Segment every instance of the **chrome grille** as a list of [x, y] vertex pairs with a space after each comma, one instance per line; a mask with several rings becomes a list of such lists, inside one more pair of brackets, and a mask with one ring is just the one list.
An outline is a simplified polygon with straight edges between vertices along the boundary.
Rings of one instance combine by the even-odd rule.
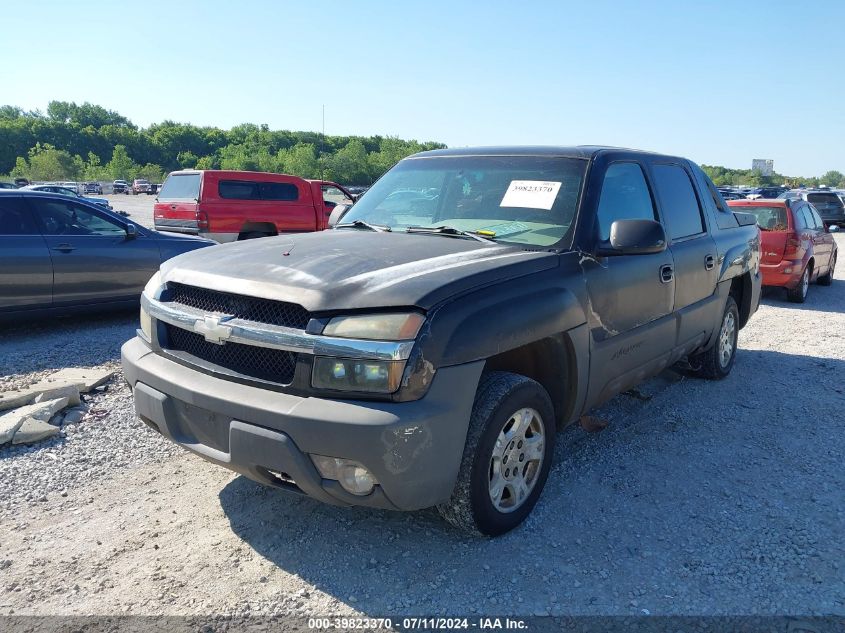
[[220, 345], [206, 341], [203, 336], [166, 323], [167, 340], [163, 346], [170, 350], [187, 354], [193, 357], [246, 376], [281, 384], [289, 384], [293, 378], [296, 362], [296, 354], [288, 351], [235, 343]]
[[198, 309], [210, 313], [226, 314], [241, 319], [303, 330], [307, 325], [311, 314], [298, 304], [271, 300], [206, 289], [177, 283], [168, 283], [169, 301]]

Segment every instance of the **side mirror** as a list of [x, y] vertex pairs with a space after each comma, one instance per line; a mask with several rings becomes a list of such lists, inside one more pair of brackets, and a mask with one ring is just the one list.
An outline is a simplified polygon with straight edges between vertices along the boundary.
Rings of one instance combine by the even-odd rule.
[[599, 244], [596, 254], [605, 256], [651, 254], [663, 252], [668, 246], [664, 229], [660, 223], [654, 220], [636, 219], [615, 220], [611, 226], [609, 240]]
[[341, 204], [338, 204], [333, 208], [328, 220], [328, 228], [332, 228], [339, 223], [344, 214], [349, 210], [350, 206]]
[[840, 230], [838, 225], [830, 225], [828, 228], [828, 232], [831, 233], [835, 233], [840, 231], [838, 230]]
[[133, 239], [137, 237], [138, 233], [137, 226], [134, 224], [130, 223], [125, 226], [126, 238], [129, 239]]

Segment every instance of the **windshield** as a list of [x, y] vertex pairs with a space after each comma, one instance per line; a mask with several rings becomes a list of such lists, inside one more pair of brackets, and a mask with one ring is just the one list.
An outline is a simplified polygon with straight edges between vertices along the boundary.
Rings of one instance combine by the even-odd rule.
[[839, 197], [833, 193], [812, 193], [807, 195], [807, 201], [818, 207], [820, 206], [826, 208], [837, 208], [843, 205]]
[[400, 231], [412, 227], [452, 227], [458, 230], [476, 232], [501, 242], [541, 247], [554, 246], [569, 234], [575, 215], [587, 162], [581, 159], [529, 156], [442, 156], [404, 160], [382, 177], [341, 220], [345, 224], [358, 220]]
[[188, 174], [171, 174], [165, 181], [158, 195], [159, 200], [197, 200], [199, 196], [200, 180], [200, 173], [190, 173]]

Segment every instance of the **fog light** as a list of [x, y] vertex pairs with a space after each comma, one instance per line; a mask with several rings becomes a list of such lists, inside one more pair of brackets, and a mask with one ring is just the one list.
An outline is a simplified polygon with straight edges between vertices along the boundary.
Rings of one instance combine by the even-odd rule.
[[373, 475], [363, 466], [355, 461], [318, 455], [311, 455], [312, 460], [322, 478], [338, 481], [344, 489], [354, 495], [363, 496], [369, 494], [373, 489], [377, 482]]
[[792, 268], [790, 267], [788, 267], [783, 270], [784, 274], [791, 274], [792, 272]]

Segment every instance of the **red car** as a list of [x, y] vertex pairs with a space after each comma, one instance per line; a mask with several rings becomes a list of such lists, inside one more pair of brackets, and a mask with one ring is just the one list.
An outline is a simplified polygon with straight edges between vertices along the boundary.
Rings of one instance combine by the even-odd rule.
[[154, 206], [154, 223], [157, 230], [196, 234], [221, 242], [227, 242], [288, 233], [318, 231], [327, 228], [330, 214], [337, 204], [352, 205], [354, 197], [341, 186], [330, 182], [305, 179], [289, 175], [260, 172], [215, 170], [185, 170], [171, 173], [162, 186]]
[[764, 286], [774, 286], [786, 288], [788, 297], [792, 302], [803, 303], [807, 296], [809, 284], [814, 281], [826, 287], [832, 283], [837, 255], [837, 244], [812, 204], [800, 199], [757, 199], [753, 200], [731, 200], [726, 203], [735, 210], [755, 215], [762, 234], [761, 255], [762, 282]]

